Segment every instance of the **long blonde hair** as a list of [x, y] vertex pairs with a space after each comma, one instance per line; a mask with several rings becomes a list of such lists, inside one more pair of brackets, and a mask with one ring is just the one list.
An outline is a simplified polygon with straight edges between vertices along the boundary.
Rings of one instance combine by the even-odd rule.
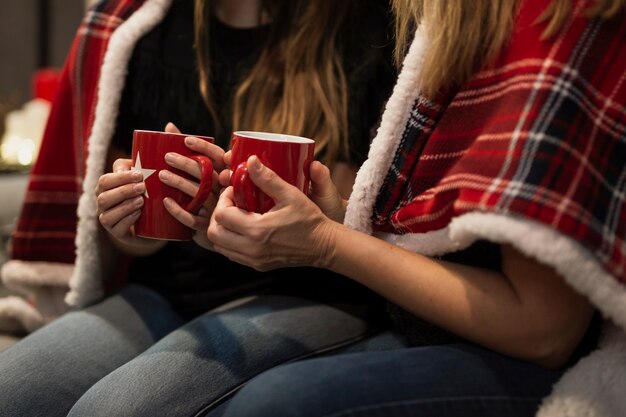
[[[420, 88], [425, 95], [433, 97], [439, 91], [466, 82], [478, 68], [499, 52], [509, 39], [519, 0], [393, 0], [392, 3], [396, 18], [396, 47], [395, 58], [398, 65], [404, 57], [416, 26], [423, 21], [427, 21], [430, 28], [437, 28], [428, 32], [431, 38], [421, 75]], [[536, 23], [546, 24], [543, 36], [547, 38], [557, 33], [572, 13], [572, 0], [553, 0]], [[626, 0], [598, 0], [585, 12], [590, 16], [608, 18], [615, 16], [626, 4]]]
[[[347, 82], [338, 48], [338, 40], [341, 26], [353, 2], [346, 0], [337, 1], [325, 0], [267, 0], [262, 2], [263, 10], [268, 13], [272, 22], [266, 45], [255, 64], [245, 79], [240, 81], [233, 97], [232, 121], [234, 130], [253, 130], [272, 131], [310, 137], [316, 139], [316, 155], [323, 155], [324, 162], [331, 165], [341, 156], [348, 158], [348, 105]], [[195, 0], [195, 28], [196, 54], [200, 78], [200, 89], [206, 105], [217, 125], [218, 119], [214, 100], [211, 94], [211, 84], [208, 23], [211, 11], [210, 0]]]

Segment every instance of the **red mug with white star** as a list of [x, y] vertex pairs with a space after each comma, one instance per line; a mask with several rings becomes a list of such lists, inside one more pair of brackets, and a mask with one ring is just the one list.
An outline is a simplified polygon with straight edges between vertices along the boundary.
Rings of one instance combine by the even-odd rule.
[[[133, 136], [132, 159], [133, 169], [142, 171], [146, 190], [140, 216], [135, 225], [135, 234], [140, 237], [156, 239], [185, 241], [192, 239], [193, 230], [184, 225], [170, 215], [163, 203], [164, 198], [170, 197], [186, 210], [192, 213], [197, 213], [211, 193], [212, 185], [213, 164], [208, 156], [196, 154], [185, 145], [184, 139], [190, 135], [213, 143], [215, 138], [210, 137], [157, 131], [135, 130]], [[197, 179], [184, 172], [169, 166], [165, 161], [165, 155], [169, 152], [174, 152], [194, 160], [198, 163], [202, 174], [197, 194], [193, 198], [179, 190], [164, 184], [160, 181], [158, 175], [159, 171], [165, 169], [197, 183]]]

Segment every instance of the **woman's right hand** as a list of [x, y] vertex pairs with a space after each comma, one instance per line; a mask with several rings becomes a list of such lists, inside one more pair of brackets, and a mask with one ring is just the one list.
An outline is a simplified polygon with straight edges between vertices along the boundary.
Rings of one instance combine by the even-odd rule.
[[[330, 171], [328, 167], [318, 161], [312, 161], [310, 169], [310, 173], [311, 185], [308, 196], [322, 211], [325, 215], [336, 222], [343, 223], [347, 206], [347, 200], [344, 199], [332, 180]], [[219, 175], [219, 182], [221, 187], [225, 188], [230, 185], [231, 170], [223, 169]], [[232, 153], [229, 149], [224, 155], [224, 164], [227, 168], [231, 166]]]
[[214, 249], [234, 261], [262, 271], [278, 268], [298, 266], [312, 266], [326, 269], [333, 261], [335, 241], [335, 230], [341, 226], [336, 219], [343, 219], [344, 212], [342, 201], [332, 182], [327, 168], [317, 161], [311, 164], [312, 189], [309, 198], [297, 188], [285, 181], [269, 168], [263, 165], [256, 156], [252, 156], [247, 160], [250, 179], [262, 191], [275, 201], [274, 208], [263, 214], [245, 211], [235, 206], [233, 187], [229, 185], [221, 195], [213, 214], [207, 234], [210, 241], [214, 243]]
[[143, 195], [145, 191], [145, 186], [141, 172], [131, 169], [132, 163], [130, 159], [117, 159], [113, 164], [113, 172], [102, 175], [99, 179], [95, 190], [99, 222], [115, 241], [126, 252], [137, 255], [144, 255], [152, 252], [164, 244], [160, 241], [137, 238], [134, 233], [134, 225], [139, 217], [141, 208], [144, 203]]

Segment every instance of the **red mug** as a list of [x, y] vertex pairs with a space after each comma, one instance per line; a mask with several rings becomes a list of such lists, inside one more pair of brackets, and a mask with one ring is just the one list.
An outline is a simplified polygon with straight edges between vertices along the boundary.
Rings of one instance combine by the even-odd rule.
[[251, 212], [266, 213], [275, 205], [274, 201], [251, 182], [248, 174], [247, 161], [250, 156], [256, 155], [263, 164], [271, 169], [284, 180], [299, 189], [304, 193], [308, 195], [310, 180], [309, 169], [314, 157], [314, 141], [307, 138], [283, 134], [247, 131], [240, 131], [232, 133], [231, 160], [231, 166], [234, 167], [230, 182], [234, 190], [234, 202], [237, 207]]
[[[212, 181], [213, 165], [209, 157], [199, 154], [195, 154], [184, 144], [184, 139], [190, 135], [214, 143], [214, 138], [210, 137], [155, 131], [135, 130], [133, 134], [132, 159], [133, 169], [142, 172], [146, 190], [144, 194], [144, 204], [139, 218], [135, 224], [135, 234], [141, 237], [168, 240], [191, 240], [193, 231], [169, 214], [163, 203], [163, 198], [170, 197], [186, 210], [193, 213], [198, 211], [209, 196], [212, 188]], [[195, 182], [198, 180], [184, 172], [167, 165], [164, 158], [167, 152], [174, 152], [190, 158], [198, 162], [201, 170], [202, 176], [197, 194], [192, 198], [183, 192], [162, 183], [158, 175], [159, 171], [165, 169]]]

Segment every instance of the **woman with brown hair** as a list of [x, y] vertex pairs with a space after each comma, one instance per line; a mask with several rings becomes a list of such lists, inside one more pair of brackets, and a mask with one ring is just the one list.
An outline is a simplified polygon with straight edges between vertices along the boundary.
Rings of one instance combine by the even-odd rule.
[[[217, 172], [224, 167], [222, 157], [233, 129], [272, 131], [315, 138], [318, 159], [331, 166], [333, 179], [345, 197], [349, 195], [357, 169], [367, 153], [371, 134], [394, 80], [388, 36], [388, 6], [384, 1], [276, 0], [150, 0], [134, 2], [111, 0], [99, 4], [87, 14], [70, 55], [60, 93], [55, 103], [13, 248], [14, 259], [3, 270], [3, 278], [17, 285], [36, 276], [42, 280], [35, 303], [42, 314], [31, 328], [55, 317], [42, 312], [52, 297], [66, 294], [63, 285], [50, 292], [52, 282], [70, 284], [65, 302], [81, 309], [65, 314], [0, 354], [0, 415], [71, 415], [192, 415], [214, 408], [253, 375], [279, 363], [331, 350], [357, 341], [376, 329], [370, 318], [381, 304], [372, 292], [346, 278], [311, 268], [293, 268], [263, 273], [241, 266], [212, 250], [205, 233], [220, 187], [197, 215], [184, 212], [179, 218], [197, 231], [192, 242], [164, 242], [134, 237], [133, 229], [143, 184], [128, 169], [133, 129], [160, 130], [173, 130], [215, 136], [216, 145], [188, 146], [212, 158]], [[179, 157], [171, 166], [183, 167], [186, 161]], [[47, 195], [65, 196], [64, 200], [43, 198]], [[226, 308], [222, 304], [239, 299], [237, 303]], [[58, 302], [56, 314], [67, 305]], [[165, 175], [162, 182], [173, 184]]]
[[[280, 179], [253, 156], [247, 161], [251, 180], [277, 202], [273, 213], [244, 215], [234, 206], [232, 187], [222, 192], [207, 233], [217, 251], [236, 261], [264, 271], [280, 260], [283, 265], [319, 265], [360, 282], [389, 300], [389, 314], [406, 341], [387, 351], [334, 355], [287, 364], [265, 372], [246, 385], [219, 415], [226, 417], [419, 416], [625, 416], [624, 386], [626, 334], [626, 205], [623, 198], [626, 181], [626, 19], [625, 0], [486, 0], [482, 1], [396, 0], [398, 56], [403, 57], [403, 67], [366, 161], [359, 172], [348, 204], [337, 196], [326, 167], [315, 161], [311, 167], [313, 202]], [[601, 326], [607, 331], [598, 341]]]

